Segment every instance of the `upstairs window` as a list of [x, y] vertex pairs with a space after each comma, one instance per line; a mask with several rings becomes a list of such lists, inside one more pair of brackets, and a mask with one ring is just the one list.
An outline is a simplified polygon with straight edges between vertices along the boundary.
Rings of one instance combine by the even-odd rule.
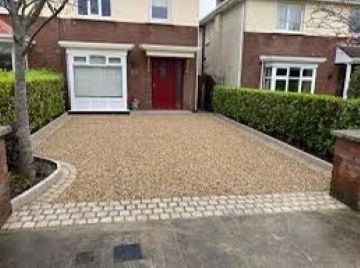
[[349, 29], [350, 33], [353, 33], [360, 34], [360, 10], [358, 9], [353, 9], [352, 11], [351, 9], [349, 20], [348, 19], [349, 25]]
[[100, 16], [111, 16], [111, 7], [110, 0], [78, 0], [78, 13], [79, 15]]
[[156, 21], [167, 21], [169, 18], [169, 0], [151, 0], [151, 19]]
[[302, 15], [303, 7], [301, 4], [279, 3], [278, 7], [277, 26], [278, 31], [279, 30], [292, 31], [300, 31], [301, 29]]

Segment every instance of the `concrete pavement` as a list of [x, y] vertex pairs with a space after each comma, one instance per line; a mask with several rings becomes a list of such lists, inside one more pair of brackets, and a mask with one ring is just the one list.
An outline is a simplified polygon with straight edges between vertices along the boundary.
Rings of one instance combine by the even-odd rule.
[[[231, 217], [214, 217], [202, 219], [163, 221], [147, 223], [129, 223], [60, 228], [38, 231], [0, 232], [0, 267], [360, 267], [360, 215], [349, 210], [324, 211]], [[136, 256], [136, 244], [140, 246], [141, 256]], [[141, 259], [129, 261], [122, 261], [132, 257]], [[129, 248], [121, 247], [125, 245], [133, 245]]]

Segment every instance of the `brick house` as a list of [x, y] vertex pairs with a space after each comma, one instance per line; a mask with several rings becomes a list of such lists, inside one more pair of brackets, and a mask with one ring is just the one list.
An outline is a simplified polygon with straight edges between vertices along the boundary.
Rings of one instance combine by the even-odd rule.
[[[28, 56], [28, 64], [30, 68], [47, 68], [64, 72], [68, 86], [70, 111], [77, 112], [101, 112], [105, 111], [116, 112], [128, 111], [129, 104], [136, 98], [139, 102], [139, 109], [177, 109], [192, 110], [196, 109], [197, 71], [196, 59], [198, 48], [198, 0], [71, 0], [58, 19], [51, 21], [36, 38], [34, 46]], [[0, 68], [12, 69], [11, 59], [12, 43], [11, 29], [5, 24], [9, 22], [5, 10], [2, 10], [0, 29]], [[47, 17], [46, 9], [41, 16]]]
[[[211, 13], [200, 21], [200, 25], [202, 49], [202, 72], [209, 74], [218, 82], [252, 88], [259, 88], [291, 92], [301, 92], [337, 95], [346, 98], [351, 74], [356, 64], [360, 63], [360, 47], [349, 47], [347, 42], [352, 32], [348, 23], [352, 17], [359, 18], [359, 3], [351, 1], [263, 0], [217, 0], [217, 8]], [[327, 22], [328, 14], [319, 12], [323, 6], [337, 13], [349, 16], [349, 20], [338, 22], [334, 18]]]

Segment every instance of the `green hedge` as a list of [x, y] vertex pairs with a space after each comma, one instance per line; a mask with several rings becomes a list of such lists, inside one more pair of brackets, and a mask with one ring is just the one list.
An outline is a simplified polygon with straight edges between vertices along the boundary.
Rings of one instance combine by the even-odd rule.
[[333, 152], [334, 140], [331, 134], [331, 130], [335, 129], [354, 128], [360, 128], [360, 100], [353, 100], [345, 101], [340, 98], [329, 96], [314, 95], [293, 93], [272, 92], [264, 90], [244, 89], [228, 86], [216, 86], [213, 93], [213, 104], [214, 112], [219, 113], [259, 130], [327, 160], [331, 160]]
[[[26, 76], [27, 88], [31, 130], [34, 131], [42, 127], [62, 113], [64, 112], [64, 101], [63, 80], [60, 74], [45, 70], [28, 70]], [[13, 73], [11, 72], [0, 71], [0, 124], [11, 124], [14, 119], [14, 111], [13, 100], [14, 96], [13, 81]]]

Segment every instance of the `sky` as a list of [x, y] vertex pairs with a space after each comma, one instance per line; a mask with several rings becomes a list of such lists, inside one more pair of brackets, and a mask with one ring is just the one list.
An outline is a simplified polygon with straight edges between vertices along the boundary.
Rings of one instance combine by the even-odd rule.
[[200, 6], [199, 13], [200, 19], [204, 17], [206, 15], [212, 10], [214, 9], [216, 4], [216, 0], [200, 0]]

